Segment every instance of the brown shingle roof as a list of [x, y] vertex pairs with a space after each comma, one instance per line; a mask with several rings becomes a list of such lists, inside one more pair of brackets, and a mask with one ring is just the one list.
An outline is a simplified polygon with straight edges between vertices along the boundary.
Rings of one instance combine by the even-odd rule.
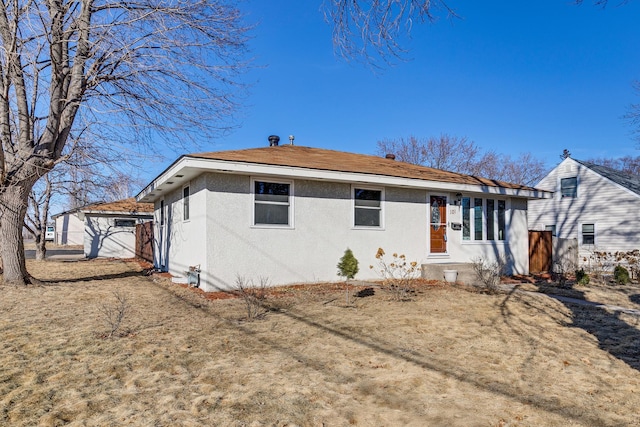
[[148, 203], [136, 202], [136, 199], [132, 197], [126, 199], [113, 202], [97, 203], [85, 206], [80, 209], [82, 211], [117, 212], [128, 213], [151, 213], [154, 211], [154, 207], [153, 203]]
[[229, 151], [198, 153], [187, 155], [188, 157], [260, 164], [293, 167], [342, 172], [351, 172], [405, 178], [433, 181], [518, 189], [534, 190], [531, 187], [446, 171], [431, 168], [374, 156], [292, 145], [282, 145], [278, 146]]

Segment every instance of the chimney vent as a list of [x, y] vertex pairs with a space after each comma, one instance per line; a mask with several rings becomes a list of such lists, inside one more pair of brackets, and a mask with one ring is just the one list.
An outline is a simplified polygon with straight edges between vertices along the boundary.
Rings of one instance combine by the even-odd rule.
[[279, 140], [280, 140], [279, 136], [275, 135], [271, 135], [268, 137], [269, 145], [270, 146], [278, 146]]
[[390, 153], [386, 154], [385, 157], [386, 159], [395, 160], [396, 156], [394, 154]]
[[291, 145], [295, 144], [294, 143], [295, 136], [293, 135], [289, 135], [290, 146]]

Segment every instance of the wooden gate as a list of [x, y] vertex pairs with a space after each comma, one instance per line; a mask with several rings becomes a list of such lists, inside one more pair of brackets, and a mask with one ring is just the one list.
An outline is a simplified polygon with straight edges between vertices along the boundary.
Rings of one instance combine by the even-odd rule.
[[553, 240], [551, 231], [529, 231], [529, 271], [534, 274], [552, 272], [553, 256]]
[[153, 222], [149, 221], [144, 223], [136, 225], [136, 250], [135, 248], [136, 257], [149, 262], [153, 264]]

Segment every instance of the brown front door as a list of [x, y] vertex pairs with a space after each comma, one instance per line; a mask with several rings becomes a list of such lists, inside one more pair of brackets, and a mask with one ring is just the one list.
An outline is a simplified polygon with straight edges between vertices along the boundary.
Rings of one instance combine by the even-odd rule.
[[430, 196], [430, 208], [429, 212], [430, 230], [430, 253], [446, 253], [447, 249], [446, 226], [447, 223], [446, 218], [446, 196]]

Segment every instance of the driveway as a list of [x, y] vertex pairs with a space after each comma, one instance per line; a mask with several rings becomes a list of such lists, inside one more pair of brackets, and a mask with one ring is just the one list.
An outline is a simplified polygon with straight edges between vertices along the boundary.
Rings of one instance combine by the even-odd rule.
[[[76, 246], [67, 247], [61, 246], [51, 248], [47, 248], [46, 255], [46, 259], [71, 260], [84, 259], [84, 249]], [[25, 255], [26, 259], [35, 259], [35, 249], [25, 249]]]

